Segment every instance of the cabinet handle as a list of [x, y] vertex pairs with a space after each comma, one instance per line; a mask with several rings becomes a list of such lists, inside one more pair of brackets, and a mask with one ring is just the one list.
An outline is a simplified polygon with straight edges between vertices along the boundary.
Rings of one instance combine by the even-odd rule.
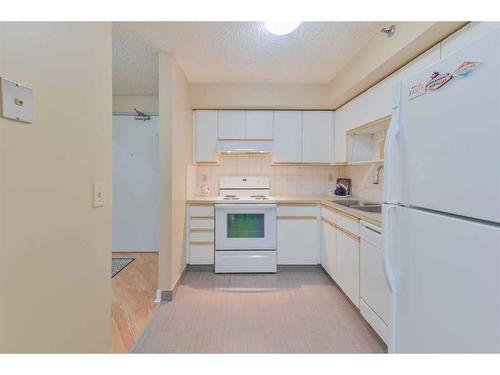
[[378, 231], [370, 227], [363, 225], [364, 228], [376, 233], [380, 235], [381, 235], [381, 232]]
[[322, 221], [326, 223], [334, 228], [337, 228], [337, 225], [334, 223], [328, 220], [329, 219], [322, 218]]
[[276, 219], [279, 220], [315, 220], [318, 218], [315, 216], [277, 216]]
[[347, 236], [356, 241], [359, 241], [360, 239], [359, 237], [351, 233], [339, 226], [337, 226], [336, 229], [343, 233]]

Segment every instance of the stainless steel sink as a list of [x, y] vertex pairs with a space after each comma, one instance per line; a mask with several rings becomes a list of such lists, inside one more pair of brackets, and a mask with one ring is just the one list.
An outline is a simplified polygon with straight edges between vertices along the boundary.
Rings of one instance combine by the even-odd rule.
[[381, 207], [380, 203], [371, 202], [356, 200], [345, 199], [347, 200], [333, 200], [332, 202], [340, 205], [358, 210], [366, 212], [377, 213], [381, 213]]
[[349, 207], [351, 208], [366, 212], [379, 213], [381, 213], [382, 208], [381, 205], [375, 204], [371, 205], [354, 205]]
[[359, 205], [362, 203], [358, 200], [333, 200], [332, 202], [336, 204], [342, 205], [343, 206], [350, 207], [354, 205]]

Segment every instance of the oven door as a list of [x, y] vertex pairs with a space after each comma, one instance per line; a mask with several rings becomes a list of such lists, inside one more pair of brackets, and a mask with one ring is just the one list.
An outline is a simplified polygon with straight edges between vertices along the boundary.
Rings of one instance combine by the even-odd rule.
[[259, 204], [216, 204], [215, 209], [216, 216], [215, 224], [216, 228], [215, 235], [215, 246], [216, 250], [276, 250], [276, 205], [272, 204]]

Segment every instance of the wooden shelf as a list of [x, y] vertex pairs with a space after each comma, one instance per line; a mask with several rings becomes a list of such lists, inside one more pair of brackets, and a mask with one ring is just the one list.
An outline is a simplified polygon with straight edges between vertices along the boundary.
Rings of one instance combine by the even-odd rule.
[[392, 116], [389, 115], [374, 121], [349, 130], [347, 132], [348, 136], [349, 135], [367, 134], [365, 135], [373, 134], [384, 131], [389, 127]]

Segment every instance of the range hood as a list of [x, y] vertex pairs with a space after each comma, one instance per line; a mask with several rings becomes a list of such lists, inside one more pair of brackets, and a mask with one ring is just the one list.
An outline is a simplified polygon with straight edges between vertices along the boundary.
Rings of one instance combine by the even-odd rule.
[[220, 140], [217, 144], [217, 152], [223, 154], [251, 154], [268, 153], [272, 152], [273, 146], [273, 140]]

